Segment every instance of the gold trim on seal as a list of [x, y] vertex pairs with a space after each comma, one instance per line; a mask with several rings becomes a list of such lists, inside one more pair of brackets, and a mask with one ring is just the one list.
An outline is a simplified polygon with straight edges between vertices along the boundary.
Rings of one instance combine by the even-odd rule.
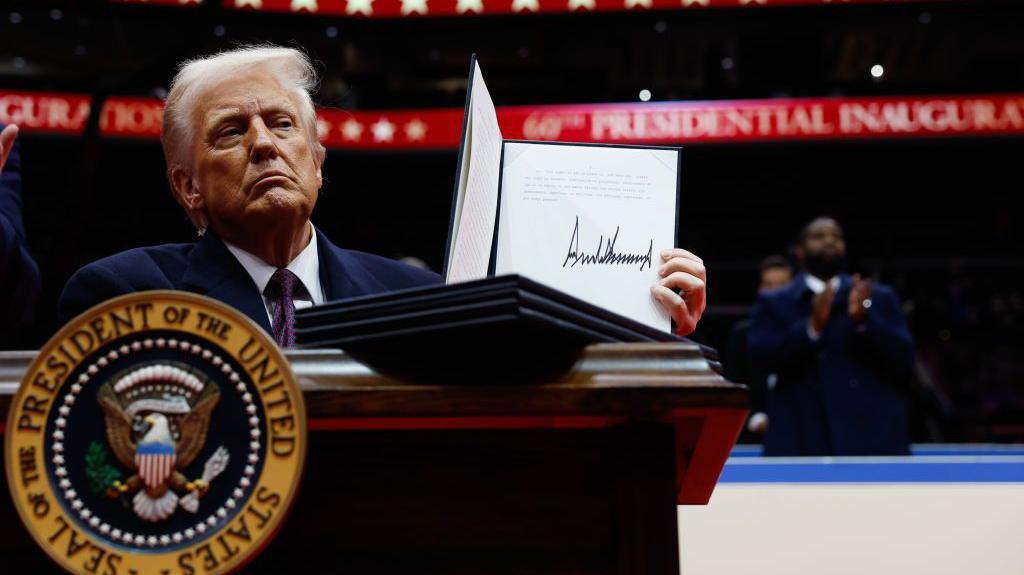
[[[281, 527], [297, 493], [304, 466], [307, 444], [306, 413], [302, 395], [285, 356], [260, 326], [236, 310], [208, 297], [177, 291], [150, 291], [126, 295], [103, 302], [72, 320], [47, 342], [31, 365], [10, 405], [4, 448], [7, 481], [19, 515], [34, 539], [58, 564], [70, 572], [94, 575], [182, 573], [215, 574], [234, 572], [256, 556]], [[152, 463], [148, 471], [130, 469], [133, 478], [108, 482], [111, 498], [134, 492], [149, 494], [134, 508], [141, 526], [161, 521], [173, 514], [200, 507], [199, 499], [213, 481], [240, 481], [240, 485], [219, 509], [206, 508], [195, 515], [195, 528], [142, 536], [105, 523], [98, 512], [84, 508], [78, 492], [90, 487], [71, 484], [69, 469], [82, 462], [63, 461], [63, 442], [78, 395], [87, 386], [104, 386], [104, 417], [97, 417], [94, 426], [107, 429], [102, 437], [122, 444], [104, 447], [119, 454], [111, 463], [131, 461], [125, 437], [130, 435], [131, 416], [148, 412], [155, 442], [181, 446], [177, 457], [195, 456], [197, 440], [215, 446], [219, 438], [205, 435], [210, 416], [217, 417], [209, 383], [189, 374], [187, 362], [159, 367], [180, 393], [161, 396], [139, 383], [151, 374], [141, 367], [133, 371], [131, 353], [156, 347], [178, 350], [178, 355], [222, 369], [220, 394], [237, 394], [246, 408], [251, 436], [248, 451], [229, 454], [250, 463], [240, 478], [215, 478], [226, 467], [226, 450], [219, 449], [203, 463], [197, 459], [190, 469], [202, 469], [202, 476], [184, 478], [181, 473]], [[220, 349], [244, 369], [238, 373], [212, 350]], [[136, 452], [135, 467], [148, 455]], [[117, 370], [102, 369], [116, 361]], [[188, 343], [174, 338], [179, 333]], [[198, 415], [190, 418], [191, 406]], [[149, 441], [149, 433], [138, 444]]]

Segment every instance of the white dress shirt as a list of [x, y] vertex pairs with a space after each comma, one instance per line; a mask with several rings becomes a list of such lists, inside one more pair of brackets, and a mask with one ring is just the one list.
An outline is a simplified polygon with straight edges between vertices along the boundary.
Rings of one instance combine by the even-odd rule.
[[824, 292], [826, 288], [826, 285], [830, 285], [833, 290], [838, 290], [840, 283], [840, 276], [833, 276], [827, 283], [824, 281], [810, 274], [806, 274], [805, 277], [807, 287], [815, 294], [818, 295]]
[[[318, 243], [316, 237], [315, 229], [311, 229], [311, 239], [309, 244], [285, 267], [299, 278], [302, 286], [295, 291], [293, 301], [296, 309], [302, 309], [324, 303], [324, 296], [319, 273]], [[225, 241], [225, 245], [252, 278], [263, 299], [269, 319], [273, 322], [274, 301], [264, 294], [271, 278], [278, 268], [267, 263], [258, 257], [243, 249]]]

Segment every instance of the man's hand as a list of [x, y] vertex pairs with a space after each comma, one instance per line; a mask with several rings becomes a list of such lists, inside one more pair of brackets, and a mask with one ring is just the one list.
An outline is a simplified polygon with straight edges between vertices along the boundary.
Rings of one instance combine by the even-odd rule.
[[706, 307], [706, 271], [702, 260], [691, 252], [678, 248], [661, 251], [661, 258], [665, 262], [659, 269], [660, 281], [651, 287], [652, 293], [662, 306], [670, 313], [676, 324], [676, 334], [683, 336], [692, 333], [696, 327]]
[[5, 127], [1, 133], [0, 131], [0, 173], [2, 173], [9, 155], [13, 147], [14, 142], [19, 130], [17, 126], [12, 124]]
[[810, 320], [810, 326], [812, 331], [816, 334], [820, 334], [824, 329], [829, 319], [832, 305], [835, 294], [835, 290], [829, 281], [824, 291], [820, 294], [816, 295], [812, 303], [812, 314]]
[[862, 279], [858, 273], [853, 276], [853, 284], [850, 291], [848, 301], [848, 313], [855, 326], [863, 323], [866, 318], [867, 311], [871, 304], [870, 298], [873, 287], [871, 279]]
[[757, 434], [765, 434], [768, 428], [769, 422], [767, 414], [763, 412], [757, 412], [750, 416], [747, 425], [747, 429], [751, 432]]

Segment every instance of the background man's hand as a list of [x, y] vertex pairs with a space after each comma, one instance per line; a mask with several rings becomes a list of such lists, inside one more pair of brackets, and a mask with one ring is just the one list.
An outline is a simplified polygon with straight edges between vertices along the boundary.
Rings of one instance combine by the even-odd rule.
[[13, 146], [14, 141], [19, 129], [16, 125], [7, 125], [0, 134], [0, 174], [2, 172]]
[[660, 281], [651, 287], [652, 293], [663, 307], [669, 312], [676, 324], [676, 334], [683, 336], [694, 331], [706, 307], [706, 271], [702, 260], [691, 252], [678, 248], [661, 251], [661, 258], [665, 262], [659, 269]]
[[854, 324], [861, 324], [866, 318], [873, 286], [871, 279], [862, 279], [858, 273], [853, 276], [853, 284], [850, 291], [848, 301], [848, 313]]
[[824, 329], [829, 319], [832, 305], [836, 291], [830, 283], [826, 283], [826, 288], [823, 292], [815, 296], [812, 305], [812, 314], [810, 320], [810, 326], [814, 333], [820, 334]]
[[769, 420], [767, 414], [763, 412], [759, 412], [754, 414], [748, 419], [747, 427], [750, 432], [763, 435], [768, 430]]

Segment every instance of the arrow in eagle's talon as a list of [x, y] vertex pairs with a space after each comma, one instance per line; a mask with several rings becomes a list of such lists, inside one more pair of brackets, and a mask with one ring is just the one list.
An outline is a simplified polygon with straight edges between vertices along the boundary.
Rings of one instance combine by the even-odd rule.
[[224, 446], [220, 446], [209, 459], [205, 462], [202, 477], [194, 482], [196, 488], [189, 493], [179, 501], [179, 506], [189, 512], [194, 513], [198, 512], [199, 496], [200, 491], [204, 492], [208, 489], [210, 482], [225, 470], [230, 459], [229, 453]]

